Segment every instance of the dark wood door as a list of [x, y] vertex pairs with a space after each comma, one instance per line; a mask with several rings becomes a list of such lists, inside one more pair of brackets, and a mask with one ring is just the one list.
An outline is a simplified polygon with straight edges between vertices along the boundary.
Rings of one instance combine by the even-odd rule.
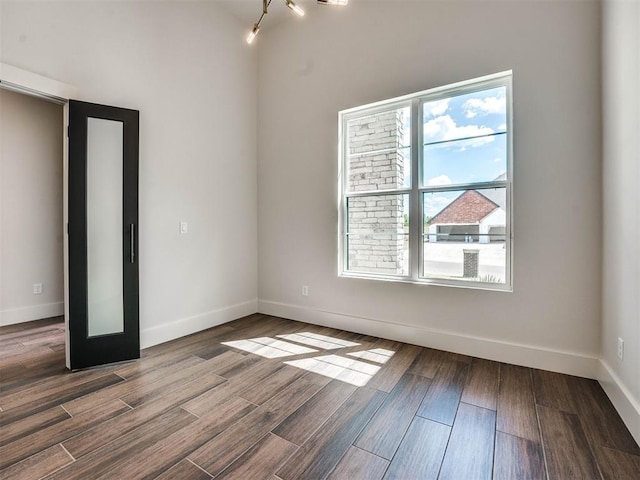
[[139, 358], [140, 354], [139, 330], [138, 207], [138, 175], [139, 111], [70, 100], [69, 104], [68, 203], [68, 366], [72, 370]]

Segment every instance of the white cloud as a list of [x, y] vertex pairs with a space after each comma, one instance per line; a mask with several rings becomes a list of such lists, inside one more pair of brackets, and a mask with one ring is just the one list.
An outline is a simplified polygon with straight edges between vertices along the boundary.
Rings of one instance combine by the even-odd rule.
[[[443, 115], [430, 120], [424, 124], [424, 140], [427, 142], [448, 140], [492, 134], [495, 131], [489, 127], [476, 125], [458, 126], [454, 120], [448, 115]], [[493, 136], [469, 140], [469, 143], [462, 146], [474, 146], [474, 147], [488, 143], [494, 140]]]
[[453, 184], [451, 180], [448, 176], [443, 174], [444, 175], [437, 176], [432, 178], [427, 181], [427, 185], [430, 186], [437, 186], [448, 185]]
[[504, 162], [503, 158], [499, 157], [497, 157], [492, 160], [493, 163], [500, 163]]
[[425, 211], [425, 215], [432, 217], [438, 213], [442, 210], [452, 202], [452, 198], [448, 196], [435, 194], [428, 197], [428, 201], [426, 201], [424, 207]]
[[429, 102], [424, 104], [424, 110], [425, 116], [430, 117], [435, 117], [440, 116], [447, 112], [449, 107], [450, 99], [445, 99]]
[[507, 128], [505, 123], [503, 123], [499, 125], [498, 128], [499, 131], [503, 131]]
[[473, 98], [466, 101], [463, 105], [467, 118], [472, 118], [478, 115], [484, 115], [498, 113], [502, 114], [506, 113], [506, 97], [486, 97], [482, 99], [478, 98]]

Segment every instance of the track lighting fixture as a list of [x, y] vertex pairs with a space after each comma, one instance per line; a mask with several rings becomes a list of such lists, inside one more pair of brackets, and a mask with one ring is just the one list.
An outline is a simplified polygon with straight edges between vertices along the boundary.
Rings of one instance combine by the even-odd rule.
[[[261, 23], [264, 17], [268, 12], [268, 8], [270, 5], [272, 0], [263, 0], [263, 10], [258, 22], [254, 26], [252, 30], [247, 37], [246, 41], [250, 44], [253, 42], [259, 31]], [[304, 16], [305, 11], [292, 0], [284, 0], [287, 7], [300, 16]], [[317, 0], [317, 3], [323, 5], [333, 5], [342, 6], [347, 5], [349, 0]]]

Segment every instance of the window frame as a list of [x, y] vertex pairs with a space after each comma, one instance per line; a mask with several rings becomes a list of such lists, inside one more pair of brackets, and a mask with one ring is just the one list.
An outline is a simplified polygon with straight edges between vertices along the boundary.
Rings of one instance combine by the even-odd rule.
[[[338, 273], [339, 277], [368, 279], [408, 283], [513, 292], [513, 210], [513, 141], [512, 70], [481, 77], [340, 111], [338, 115], [338, 191]], [[506, 180], [470, 183], [462, 183], [440, 186], [421, 186], [424, 151], [423, 104], [430, 102], [489, 89], [504, 86], [506, 90]], [[424, 276], [424, 251], [423, 238], [426, 233], [424, 226], [423, 197], [424, 193], [479, 190], [484, 188], [505, 188], [506, 202], [505, 248], [505, 283], [495, 283]], [[347, 129], [348, 121], [407, 106], [411, 107], [411, 147], [410, 186], [396, 189], [348, 192], [348, 142]], [[348, 271], [348, 221], [347, 198], [384, 195], [396, 195], [409, 194], [409, 240], [408, 259], [409, 271], [407, 276]]]

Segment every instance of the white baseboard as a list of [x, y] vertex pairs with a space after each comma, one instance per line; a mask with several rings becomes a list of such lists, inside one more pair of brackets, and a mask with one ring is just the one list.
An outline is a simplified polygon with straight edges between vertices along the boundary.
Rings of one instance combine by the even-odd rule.
[[257, 312], [257, 298], [246, 302], [218, 309], [193, 316], [180, 319], [160, 325], [141, 330], [141, 348], [145, 348], [172, 340], [216, 326]]
[[618, 412], [637, 443], [640, 444], [640, 402], [636, 399], [610, 367], [604, 360], [600, 360], [597, 379]]
[[56, 302], [53, 303], [17, 308], [0, 311], [0, 326], [4, 326], [36, 320], [60, 316], [64, 315], [64, 302]]
[[323, 326], [331, 327], [437, 349], [508, 363], [589, 378], [596, 378], [599, 362], [597, 358], [573, 352], [553, 350], [540, 347], [466, 335], [423, 327], [394, 323], [378, 319], [358, 317], [301, 306], [262, 300], [258, 300], [258, 312]]

